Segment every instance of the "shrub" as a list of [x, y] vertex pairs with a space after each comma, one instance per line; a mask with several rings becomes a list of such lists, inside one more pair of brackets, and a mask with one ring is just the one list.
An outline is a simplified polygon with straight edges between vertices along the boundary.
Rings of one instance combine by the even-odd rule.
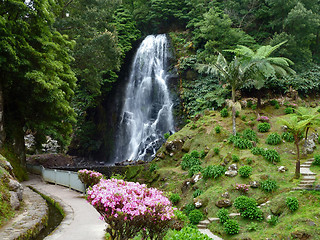
[[220, 151], [221, 150], [217, 147], [216, 146], [213, 150], [216, 155], [218, 155]]
[[242, 184], [236, 184], [236, 185], [235, 189], [243, 193], [244, 193], [248, 192], [250, 185]]
[[286, 109], [284, 110], [285, 114], [293, 114], [294, 112], [294, 108], [290, 107], [286, 107], [288, 108], [284, 108]]
[[245, 178], [249, 177], [252, 173], [252, 167], [250, 166], [245, 166], [247, 165], [243, 166], [240, 167], [238, 173], [239, 171], [240, 176]]
[[224, 118], [229, 116], [229, 113], [227, 108], [223, 108], [220, 112], [221, 117], [225, 117]]
[[251, 108], [253, 104], [251, 100], [250, 99], [247, 103], [247, 107], [250, 108]]
[[283, 132], [281, 136], [283, 140], [285, 140], [287, 142], [294, 142], [294, 137], [292, 133], [288, 132]]
[[195, 198], [199, 196], [203, 193], [203, 191], [199, 189], [196, 189], [193, 193], [193, 198]]
[[235, 139], [233, 143], [234, 143], [234, 146], [240, 149], [251, 149], [253, 146], [252, 142], [247, 139], [246, 139], [239, 138]]
[[274, 180], [266, 179], [268, 180], [262, 181], [260, 183], [260, 187], [263, 191], [267, 192], [271, 192], [275, 191], [278, 187], [277, 182]]
[[268, 221], [269, 225], [274, 226], [278, 223], [278, 216], [272, 215], [270, 219]]
[[289, 209], [293, 212], [297, 210], [299, 207], [299, 203], [296, 197], [287, 197], [286, 200], [286, 204]]
[[200, 156], [199, 152], [195, 150], [193, 150], [190, 154], [191, 157], [194, 158], [199, 158]]
[[191, 211], [188, 216], [191, 223], [195, 225], [199, 223], [203, 218], [203, 215], [201, 211], [197, 209], [195, 209]]
[[206, 153], [203, 149], [200, 153], [200, 156], [198, 156], [202, 159], [204, 159], [206, 155]]
[[176, 230], [180, 230], [189, 223], [189, 219], [183, 212], [176, 209], [175, 211], [174, 209], [174, 214], [176, 218], [176, 219], [173, 224], [174, 224], [173, 227]]
[[225, 223], [228, 219], [229, 221], [229, 212], [226, 208], [223, 208], [219, 209], [219, 210], [217, 214], [217, 218], [218, 217], [221, 224]]
[[240, 196], [235, 199], [234, 204], [235, 208], [238, 209], [242, 217], [251, 219], [255, 219], [260, 221], [263, 220], [263, 214], [261, 210], [262, 209], [257, 208], [257, 204], [255, 199], [247, 197], [248, 196]]
[[245, 129], [242, 133], [243, 138], [248, 139], [248, 140], [258, 142], [258, 139], [256, 134], [254, 130], [250, 129]]
[[164, 134], [164, 138], [167, 139], [170, 137], [170, 133], [168, 132]]
[[251, 153], [254, 155], [264, 155], [265, 150], [262, 148], [258, 147], [254, 147], [251, 149]]
[[227, 234], [232, 235], [236, 234], [238, 233], [240, 228], [238, 222], [234, 220], [233, 220], [230, 219], [226, 221], [223, 225], [224, 225], [224, 229]]
[[280, 107], [279, 103], [276, 103], [274, 107], [276, 108], [274, 109], [279, 109]]
[[257, 104], [253, 104], [255, 105], [252, 105], [251, 109], [252, 107], [252, 110], [256, 110], [257, 106]]
[[176, 193], [172, 193], [169, 198], [170, 201], [174, 204], [178, 203], [181, 199], [180, 195]]
[[239, 156], [234, 154], [231, 156], [233, 162], [239, 162], [240, 160]]
[[270, 130], [271, 126], [269, 123], [265, 122], [264, 123], [260, 123], [257, 125], [258, 129], [258, 131], [262, 133], [267, 132]]
[[215, 165], [209, 165], [211, 166], [207, 166], [202, 172], [203, 177], [204, 179], [213, 178], [215, 179], [221, 176], [225, 173], [226, 169], [223, 166], [219, 165], [213, 166]]
[[279, 103], [277, 102], [279, 101], [277, 101], [273, 99], [274, 100], [270, 100], [270, 104], [273, 106], [274, 106]]
[[314, 165], [320, 165], [320, 155], [314, 155], [314, 161], [311, 163]]
[[182, 158], [181, 166], [183, 170], [185, 170], [191, 168], [193, 166], [197, 165], [201, 165], [201, 161], [197, 158], [192, 157], [190, 154], [186, 153]]
[[280, 162], [280, 156], [278, 152], [276, 150], [272, 149], [269, 149], [265, 150], [265, 151], [263, 155], [266, 160], [273, 163], [276, 162]]
[[221, 131], [221, 126], [216, 126], [215, 129], [215, 131], [218, 135]]
[[277, 133], [272, 133], [269, 135], [268, 136], [266, 140], [266, 143], [270, 145], [277, 145], [281, 143], [281, 136]]
[[168, 229], [174, 220], [174, 210], [170, 201], [162, 193], [162, 192], [154, 188], [148, 188], [146, 185], [137, 183], [114, 179], [110, 179], [106, 180], [100, 180], [100, 182], [87, 191], [87, 200], [101, 215], [104, 220], [109, 226], [106, 231], [115, 239], [129, 239], [134, 237], [142, 230], [144, 235], [148, 234], [151, 239], [162, 239]]
[[149, 169], [150, 172], [157, 171], [155, 170], [159, 169], [158, 165], [155, 163], [151, 163]]
[[212, 239], [205, 234], [201, 233], [198, 229], [190, 227], [185, 227], [180, 230], [181, 231], [174, 230], [172, 234], [168, 237], [170, 238], [165, 238], [165, 240], [183, 240], [181, 239], [187, 240], [191, 239], [204, 240], [210, 240]]
[[95, 185], [99, 183], [103, 176], [101, 173], [95, 171], [84, 169], [78, 171], [78, 177], [82, 183], [83, 183], [87, 186], [91, 186]]
[[195, 174], [202, 171], [204, 169], [199, 165], [194, 165], [196, 166], [192, 166], [189, 170], [188, 173], [189, 177], [191, 177]]
[[188, 203], [190, 204], [186, 204], [183, 210], [184, 213], [188, 216], [189, 215], [191, 211], [195, 209], [195, 207], [193, 203]]

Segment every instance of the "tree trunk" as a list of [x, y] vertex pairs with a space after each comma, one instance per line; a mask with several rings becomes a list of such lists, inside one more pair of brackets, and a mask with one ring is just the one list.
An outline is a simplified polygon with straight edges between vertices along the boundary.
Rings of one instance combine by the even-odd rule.
[[306, 132], [305, 141], [307, 141], [308, 135], [309, 127], [307, 127]]
[[5, 139], [4, 120], [4, 103], [3, 98], [2, 85], [0, 81], [0, 149], [1, 149], [4, 143]]
[[257, 108], [260, 109], [261, 107], [261, 95], [262, 95], [260, 90], [257, 90]]
[[236, 134], [236, 116], [235, 101], [235, 86], [232, 86], [232, 130], [234, 137]]
[[296, 140], [295, 138], [295, 143], [297, 151], [297, 156], [296, 165], [295, 174], [296, 178], [300, 178], [300, 154], [299, 145], [299, 141], [297, 141], [298, 136], [295, 136]]
[[15, 130], [16, 130], [14, 134], [14, 150], [16, 154], [20, 161], [20, 165], [24, 167], [26, 166], [26, 157], [25, 144], [23, 127], [18, 125], [17, 125]]

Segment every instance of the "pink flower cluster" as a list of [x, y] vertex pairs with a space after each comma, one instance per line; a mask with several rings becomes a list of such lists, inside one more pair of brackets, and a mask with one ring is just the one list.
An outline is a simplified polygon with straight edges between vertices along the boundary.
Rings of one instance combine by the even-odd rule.
[[266, 116], [261, 116], [257, 118], [257, 121], [264, 122], [268, 122], [271, 120]]
[[240, 190], [239, 191], [244, 193], [248, 192], [250, 185], [242, 184], [236, 184], [236, 190]]
[[174, 217], [174, 214], [172, 205], [168, 198], [164, 196], [162, 192], [154, 188], [147, 188], [146, 185], [132, 182], [127, 182], [123, 180], [113, 179], [106, 180], [102, 180], [96, 185], [87, 191], [88, 196], [87, 198], [90, 203], [102, 214], [104, 218], [117, 218], [121, 216], [126, 220], [132, 220], [137, 216], [144, 215], [150, 217], [152, 221], [162, 220], [169, 220]]
[[102, 179], [103, 175], [100, 173], [95, 171], [84, 169], [78, 171], [78, 177], [80, 180], [80, 181], [89, 186], [92, 186], [98, 183]]

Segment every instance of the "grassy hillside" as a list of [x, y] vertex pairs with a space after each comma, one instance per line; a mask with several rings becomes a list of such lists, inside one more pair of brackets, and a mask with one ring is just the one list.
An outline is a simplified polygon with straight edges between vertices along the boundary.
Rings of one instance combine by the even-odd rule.
[[[214, 203], [224, 198], [220, 195], [228, 191], [232, 203], [239, 196], [244, 195], [255, 199], [258, 205], [262, 204], [261, 208], [264, 217], [262, 221], [247, 219], [239, 216], [234, 219], [238, 221], [240, 228], [239, 234], [233, 235], [227, 235], [222, 224], [218, 222], [212, 223], [209, 227], [212, 232], [226, 239], [285, 239], [297, 237], [301, 239], [320, 239], [320, 191], [293, 191], [292, 189], [297, 186], [300, 180], [294, 178], [296, 152], [295, 145], [282, 139], [279, 145], [267, 145], [266, 140], [269, 135], [275, 132], [282, 136], [283, 131], [279, 122], [279, 117], [285, 117], [285, 106], [275, 107], [270, 104], [261, 109], [246, 108], [241, 110], [236, 120], [237, 124], [237, 132], [241, 134], [245, 129], [251, 129], [256, 133], [258, 140], [252, 144], [264, 149], [275, 149], [280, 155], [280, 162], [273, 163], [267, 160], [261, 155], [253, 155], [250, 149], [240, 149], [230, 142], [230, 137], [232, 129], [231, 112], [228, 117], [222, 117], [218, 111], [206, 111], [204, 115], [198, 116], [178, 132], [168, 138], [167, 144], [172, 141], [177, 143], [177, 149], [172, 151], [165, 145], [158, 151], [157, 156], [150, 165], [149, 171], [131, 172], [131, 179], [148, 182], [151, 186], [159, 188], [165, 191], [179, 194], [181, 199], [176, 205], [182, 209], [188, 208], [197, 200], [202, 202], [201, 210], [206, 218], [217, 217], [218, 208]], [[252, 167], [252, 175], [246, 178], [240, 176], [228, 177], [224, 175], [214, 178], [202, 179], [193, 184], [188, 184], [191, 180], [191, 174], [188, 168], [182, 169], [181, 165], [183, 157], [186, 153], [190, 154], [194, 150], [198, 151], [203, 158], [199, 158], [203, 169], [210, 165], [223, 165], [227, 169], [230, 165], [235, 163], [238, 168], [245, 165]], [[277, 188], [269, 192], [264, 191], [261, 187], [257, 188], [250, 187], [247, 193], [243, 193], [235, 189], [236, 184], [248, 184], [253, 181], [263, 182], [267, 180], [275, 181]], [[259, 116], [267, 116], [270, 120], [271, 129], [264, 133], [259, 132], [257, 128], [258, 123], [257, 118]], [[286, 197], [296, 197], [299, 202], [298, 210], [291, 212], [286, 205]], [[302, 162], [320, 153], [319, 143], [313, 154], [301, 155]], [[316, 184], [320, 184], [320, 166], [312, 166], [311, 170], [317, 174]], [[275, 225], [270, 224], [266, 218], [275, 214], [277, 220]], [[228, 208], [229, 213], [235, 213], [239, 211], [233, 205]], [[278, 171], [279, 166], [283, 166], [288, 170], [282, 173]], [[221, 127], [221, 132], [217, 131], [217, 126]], [[195, 199], [195, 194], [201, 194]], [[239, 156], [239, 161], [234, 155]], [[312, 134], [313, 130], [308, 134]]]

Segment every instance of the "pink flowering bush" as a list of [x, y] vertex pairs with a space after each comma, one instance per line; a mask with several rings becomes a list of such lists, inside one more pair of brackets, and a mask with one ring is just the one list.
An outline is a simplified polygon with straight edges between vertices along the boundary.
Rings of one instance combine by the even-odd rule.
[[83, 183], [87, 186], [92, 186], [98, 183], [102, 179], [103, 175], [100, 173], [95, 171], [84, 169], [78, 171], [78, 177], [82, 183]]
[[264, 122], [268, 122], [271, 120], [266, 116], [261, 116], [257, 118], [257, 121]]
[[244, 193], [248, 192], [250, 185], [242, 184], [236, 184], [236, 188], [235, 189], [243, 193]]
[[168, 198], [164, 196], [162, 192], [154, 188], [147, 188], [146, 185], [132, 182], [127, 182], [123, 180], [113, 179], [106, 180], [102, 180], [87, 191], [87, 199], [91, 205], [93, 205], [101, 215], [103, 220], [109, 225], [107, 231], [113, 239], [123, 240], [132, 238], [142, 231], [143, 239], [162, 239], [168, 229], [172, 227], [175, 221], [174, 210], [171, 203]]

